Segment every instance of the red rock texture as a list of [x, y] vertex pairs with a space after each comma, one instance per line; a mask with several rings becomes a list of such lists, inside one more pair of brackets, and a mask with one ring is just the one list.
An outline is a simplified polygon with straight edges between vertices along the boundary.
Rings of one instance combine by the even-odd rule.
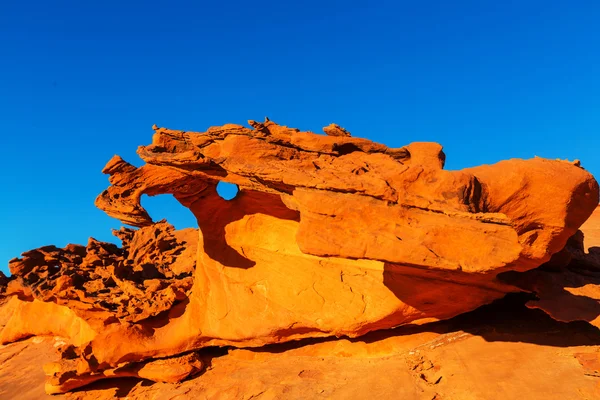
[[[141, 321], [170, 309], [179, 302], [186, 299], [192, 286], [198, 234], [196, 229], [177, 231], [169, 224], [163, 221], [136, 231], [126, 228], [112, 232], [124, 243], [120, 249], [115, 244], [100, 242], [90, 237], [87, 246], [69, 245], [62, 249], [48, 246], [23, 253], [22, 258], [10, 260], [9, 267], [13, 278], [7, 286], [7, 294], [29, 301], [36, 300], [53, 305], [65, 306], [87, 322], [104, 325], [112, 321]], [[8, 337], [5, 329], [0, 336], [2, 342], [16, 340], [20, 337]]]
[[[37, 334], [65, 336], [73, 346], [61, 352], [62, 361], [47, 367], [47, 393], [61, 393], [106, 377], [137, 376], [160, 382], [179, 380], [199, 372], [205, 366], [194, 353], [210, 346], [258, 347], [305, 338], [355, 336], [407, 324], [424, 324], [453, 317], [521, 290], [545, 293], [540, 287], [556, 287], [570, 279], [586, 282], [590, 276], [572, 268], [572, 261], [583, 255], [565, 246], [598, 205], [598, 183], [579, 164], [541, 159], [515, 160], [458, 171], [443, 170], [445, 155], [436, 143], [415, 143], [396, 149], [351, 136], [346, 130], [332, 123], [321, 135], [280, 126], [267, 119], [264, 123], [250, 121], [251, 129], [236, 125], [209, 128], [204, 134], [156, 128], [152, 144], [137, 150], [147, 164], [138, 169], [116, 156], [103, 168], [112, 185], [96, 199], [97, 207], [139, 230], [123, 229], [115, 233], [123, 242], [122, 248], [90, 239], [88, 246], [43, 247], [10, 261], [12, 279], [5, 288], [8, 300], [2, 310], [5, 325], [0, 337], [3, 344]], [[165, 222], [154, 223], [140, 203], [141, 195], [171, 194], [195, 215], [200, 229], [176, 231]], [[234, 182], [241, 190], [231, 202], [220, 198], [215, 190], [218, 181]], [[589, 315], [558, 319], [596, 322]], [[536, 305], [554, 315], [558, 312], [542, 305], [543, 295]], [[593, 290], [580, 292], [597, 303]], [[548, 275], [551, 268], [561, 268], [561, 275]]]
[[475, 399], [500, 400], [517, 398], [553, 400], [596, 399], [600, 394], [600, 379], [594, 375], [599, 368], [600, 332], [584, 323], [558, 323], [538, 310], [528, 310], [520, 302], [502, 300], [502, 304], [493, 304], [443, 322], [372, 332], [356, 339], [340, 338], [311, 339], [258, 348], [214, 350], [206, 348], [199, 353], [208, 368], [202, 373], [177, 384], [128, 379], [109, 379], [93, 383], [66, 395], [44, 396], [44, 374], [40, 366], [56, 358], [55, 349], [65, 340], [57, 337], [33, 338], [0, 347], [0, 398], [25, 399], [111, 400], [117, 398], [133, 400], [206, 399], [223, 400], [254, 399], [384, 399], [429, 400], [436, 399], [469, 400]]
[[556, 254], [550, 262], [541, 268], [521, 273], [506, 273], [501, 276], [501, 280], [515, 285], [525, 290], [537, 293], [539, 299], [528, 303], [528, 307], [541, 309], [557, 320], [566, 322], [575, 321], [586, 321], [600, 329], [600, 234], [600, 206], [594, 212], [592, 216], [582, 227], [585, 232], [580, 231], [569, 240], [566, 247], [560, 252]]

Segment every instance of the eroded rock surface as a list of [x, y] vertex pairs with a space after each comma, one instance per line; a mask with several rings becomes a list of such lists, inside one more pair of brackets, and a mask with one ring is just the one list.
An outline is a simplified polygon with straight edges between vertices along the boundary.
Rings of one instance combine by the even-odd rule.
[[[147, 164], [137, 169], [116, 155], [104, 168], [112, 185], [95, 200], [98, 207], [126, 224], [140, 227], [114, 232], [123, 242], [122, 248], [90, 239], [87, 246], [70, 245], [61, 250], [50, 246], [28, 252], [10, 262], [12, 277], [7, 285], [1, 339], [4, 344], [32, 335], [60, 335], [73, 345], [61, 353], [62, 361], [47, 367], [49, 393], [61, 393], [106, 377], [135, 376], [160, 381], [178, 380], [199, 372], [204, 366], [193, 354], [204, 347], [257, 347], [306, 338], [356, 336], [411, 323], [420, 325], [457, 316], [517, 291], [541, 291], [552, 268], [561, 270], [589, 253], [575, 251], [578, 230], [598, 205], [598, 183], [577, 164], [543, 159], [511, 160], [461, 171], [444, 171], [445, 156], [439, 144], [418, 142], [396, 149], [351, 136], [346, 130], [332, 123], [323, 136], [266, 122], [249, 121], [252, 129], [237, 125], [216, 126], [201, 133], [156, 128], [152, 144], [137, 150]], [[166, 222], [154, 223], [140, 203], [141, 195], [171, 194], [195, 215], [200, 229], [176, 231]], [[226, 201], [215, 192], [218, 181], [234, 182], [240, 189], [234, 200]], [[173, 366], [161, 377], [156, 364]], [[584, 282], [591, 275], [568, 269]], [[582, 319], [596, 324], [595, 320], [582, 316], [564, 320]], [[568, 278], [561, 272], [559, 286]]]
[[200, 351], [203, 362], [209, 367], [202, 373], [177, 384], [129, 379], [110, 379], [95, 382], [65, 395], [44, 396], [44, 374], [40, 366], [55, 359], [55, 348], [62, 346], [62, 339], [50, 337], [29, 339], [0, 347], [0, 398], [31, 400], [62, 398], [70, 400], [111, 400], [117, 398], [132, 400], [207, 399], [221, 400], [258, 399], [385, 399], [428, 400], [437, 399], [470, 400], [474, 399], [501, 400], [521, 397], [535, 400], [594, 399], [600, 396], [600, 378], [594, 376], [600, 364], [600, 332], [584, 323], [563, 323], [555, 321], [538, 310], [530, 310], [522, 306], [522, 301], [504, 300], [443, 322], [372, 332], [356, 339], [340, 338], [309, 339], [257, 348], [239, 349], [204, 349]]
[[600, 234], [600, 207], [598, 207], [592, 216], [582, 227], [583, 232], [579, 231], [569, 240], [565, 248], [554, 256], [551, 261], [540, 268], [524, 272], [508, 272], [501, 275], [501, 280], [537, 294], [538, 300], [527, 302], [528, 307], [541, 309], [557, 320], [566, 322], [575, 321], [586, 321], [600, 329]]
[[62, 249], [48, 246], [26, 252], [22, 256], [9, 262], [12, 279], [6, 281], [5, 296], [11, 296], [11, 312], [3, 311], [9, 318], [8, 324], [0, 333], [0, 343], [8, 343], [31, 335], [58, 334], [76, 339], [77, 343], [84, 343], [109, 324], [141, 321], [160, 314], [187, 299], [193, 283], [192, 275], [196, 256], [198, 233], [195, 229], [176, 230], [166, 222], [162, 221], [140, 230], [124, 229], [112, 232], [122, 240], [122, 247], [90, 238], [87, 246], [69, 245]]

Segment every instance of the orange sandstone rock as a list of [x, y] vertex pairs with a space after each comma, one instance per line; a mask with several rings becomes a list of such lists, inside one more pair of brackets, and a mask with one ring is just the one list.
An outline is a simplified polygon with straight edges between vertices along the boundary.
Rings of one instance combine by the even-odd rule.
[[[541, 159], [515, 160], [459, 171], [444, 171], [445, 155], [436, 143], [415, 143], [396, 149], [352, 136], [337, 124], [325, 128], [326, 136], [280, 126], [267, 119], [264, 123], [249, 121], [253, 129], [231, 124], [198, 133], [156, 128], [152, 144], [137, 150], [147, 164], [137, 169], [116, 155], [104, 168], [112, 185], [95, 200], [98, 207], [124, 223], [142, 228], [136, 232], [124, 229], [116, 233], [123, 241], [123, 249], [91, 240], [87, 247], [44, 248], [24, 254], [24, 259], [11, 260], [11, 270], [22, 290], [16, 292], [67, 307], [94, 331], [86, 343], [78, 336], [75, 360], [52, 367], [49, 391], [54, 393], [72, 389], [96, 379], [118, 375], [113, 372], [133, 363], [150, 363], [211, 346], [256, 347], [310, 337], [342, 336], [355, 337], [374, 330], [451, 318], [525, 287], [521, 282], [496, 279], [498, 275], [526, 273], [547, 262], [561, 250], [598, 204], [598, 184], [590, 174], [573, 163]], [[140, 203], [140, 196], [170, 193], [195, 215], [200, 229], [177, 232], [163, 222], [155, 224]], [[241, 190], [231, 202], [220, 198], [215, 190], [218, 181], [234, 182]], [[20, 330], [18, 321], [11, 323], [15, 332]], [[196, 264], [192, 286], [191, 269]]]
[[97, 373], [90, 373], [82, 374], [77, 371], [77, 362], [72, 360], [62, 360], [61, 362], [46, 364], [44, 368], [45, 374], [49, 377], [45, 386], [46, 393], [51, 394], [63, 393], [79, 387], [102, 379], [131, 377], [151, 380], [155, 382], [175, 383], [197, 374], [203, 370], [204, 364], [197, 353], [190, 353], [181, 356], [138, 363], [131, 363], [121, 367], [103, 370]]
[[509, 272], [501, 275], [501, 280], [537, 294], [538, 300], [527, 302], [528, 307], [541, 309], [557, 320], [566, 322], [575, 321], [586, 321], [600, 329], [600, 238], [597, 234], [600, 226], [600, 205], [594, 212], [591, 217], [582, 227], [586, 234], [580, 231], [569, 240], [566, 247], [547, 265], [541, 268], [521, 273], [515, 272]]
[[13, 296], [10, 300], [14, 305], [5, 314], [12, 313], [0, 335], [0, 343], [6, 343], [33, 335], [51, 334], [70, 338], [78, 345], [88, 342], [107, 326], [118, 322], [139, 321], [155, 316], [186, 300], [192, 285], [192, 276], [196, 255], [198, 232], [194, 229], [177, 231], [166, 222], [161, 222], [136, 231], [125, 228], [112, 232], [124, 242], [122, 248], [90, 238], [87, 246], [69, 245], [62, 249], [48, 246], [24, 253], [21, 259], [14, 259], [9, 262], [12, 278], [6, 288], [6, 294]]

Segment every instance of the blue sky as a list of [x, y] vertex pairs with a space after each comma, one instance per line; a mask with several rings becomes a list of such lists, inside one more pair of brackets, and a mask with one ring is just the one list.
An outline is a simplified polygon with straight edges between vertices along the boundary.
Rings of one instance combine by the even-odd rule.
[[[153, 124], [177, 129], [202, 131], [211, 126], [263, 118], [315, 132], [334, 121], [354, 134], [397, 147], [416, 141], [436, 141], [444, 144], [449, 170], [518, 157], [578, 158], [593, 174], [600, 174], [598, 154], [600, 116], [600, 1], [502, 1], [225, 1], [221, 2], [43, 1], [22, 0], [0, 4], [0, 121], [2, 128], [0, 219], [0, 269], [7, 271], [8, 260], [26, 250], [49, 244], [86, 243], [89, 237], [114, 241], [109, 229], [121, 226], [93, 206], [94, 199], [109, 183], [100, 170], [114, 153], [139, 166], [136, 147], [151, 142]], [[179, 228], [194, 224], [190, 214], [167, 195], [143, 200], [154, 219], [167, 218]]]

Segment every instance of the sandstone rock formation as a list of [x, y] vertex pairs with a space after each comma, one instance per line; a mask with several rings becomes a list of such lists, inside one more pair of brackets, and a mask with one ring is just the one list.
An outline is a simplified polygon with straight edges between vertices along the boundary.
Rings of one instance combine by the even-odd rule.
[[600, 206], [594, 212], [593, 217], [581, 227], [586, 233], [586, 238], [581, 230], [571, 238], [564, 249], [553, 257], [551, 261], [540, 268], [521, 273], [517, 272], [508, 272], [499, 276], [502, 281], [513, 284], [524, 290], [536, 293], [539, 299], [528, 303], [528, 307], [541, 309], [557, 320], [566, 322], [575, 321], [586, 321], [600, 329], [600, 234]]
[[[422, 324], [450, 318], [518, 291], [534, 291], [553, 302], [555, 283], [561, 286], [572, 272], [584, 283], [590, 276], [573, 270], [571, 260], [588, 256], [581, 248], [571, 250], [578, 230], [598, 205], [598, 183], [578, 164], [543, 159], [515, 160], [458, 171], [445, 171], [442, 147], [434, 143], [415, 143], [396, 149], [354, 137], [334, 123], [321, 135], [280, 126], [267, 119], [264, 123], [250, 121], [251, 129], [236, 125], [214, 127], [201, 134], [156, 128], [152, 145], [137, 149], [146, 164], [138, 169], [115, 155], [104, 168], [112, 185], [95, 200], [98, 208], [139, 230], [124, 228], [115, 233], [123, 242], [122, 248], [90, 239], [88, 246], [46, 247], [28, 252], [10, 262], [12, 277], [7, 286], [0, 339], [3, 344], [34, 335], [56, 335], [68, 338], [70, 344], [61, 350], [61, 361], [47, 366], [47, 393], [61, 393], [106, 377], [135, 376], [158, 381], [175, 381], [199, 373], [204, 365], [196, 351], [211, 346], [257, 347], [306, 338], [354, 336], [407, 324]], [[140, 203], [141, 195], [171, 194], [195, 215], [200, 229], [176, 231], [166, 222], [154, 223]], [[215, 192], [218, 181], [234, 182], [240, 189], [234, 200], [226, 201]], [[561, 320], [583, 319], [598, 326], [595, 317], [579, 315]], [[553, 265], [561, 271], [560, 279], [548, 278]], [[561, 312], [552, 307], [539, 306], [554, 316]], [[597, 305], [596, 291], [585, 291]]]

